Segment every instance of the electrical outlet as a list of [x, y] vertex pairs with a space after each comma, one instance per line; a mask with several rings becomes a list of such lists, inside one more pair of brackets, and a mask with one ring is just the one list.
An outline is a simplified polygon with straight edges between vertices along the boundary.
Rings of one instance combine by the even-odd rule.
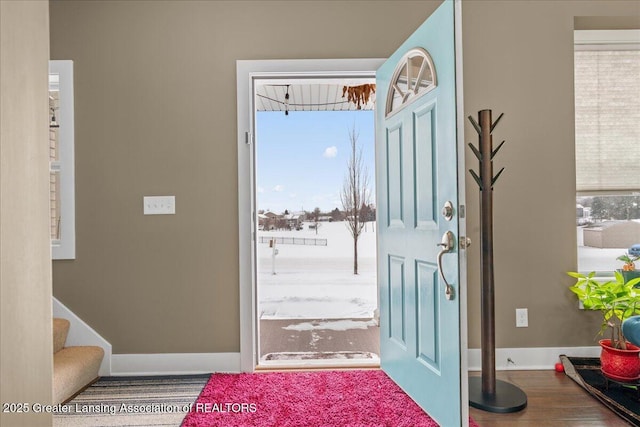
[[526, 308], [516, 308], [516, 327], [528, 327], [528, 309]]

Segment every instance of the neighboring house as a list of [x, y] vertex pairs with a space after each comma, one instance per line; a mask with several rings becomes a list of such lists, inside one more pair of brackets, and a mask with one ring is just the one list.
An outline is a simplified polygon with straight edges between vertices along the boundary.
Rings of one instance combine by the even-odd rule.
[[303, 212], [302, 214], [298, 213], [290, 213], [292, 214], [283, 215], [284, 223], [285, 228], [289, 230], [299, 230], [301, 227], [305, 217]]
[[259, 229], [262, 230], [268, 229], [268, 225], [269, 217], [263, 214], [258, 214], [258, 221]]
[[281, 216], [270, 211], [267, 211], [262, 214], [258, 214], [259, 222], [259, 229], [267, 231], [274, 230], [277, 226], [278, 220]]
[[576, 204], [576, 221], [577, 225], [584, 225], [589, 224], [593, 222], [593, 218], [591, 216], [591, 208], [589, 207], [585, 207], [579, 204]]
[[267, 211], [258, 215], [259, 229], [267, 231], [278, 230], [282, 229], [287, 230], [292, 230], [300, 229], [305, 218], [305, 212], [281, 214], [277, 214], [270, 211]]
[[298, 230], [301, 228], [305, 218], [305, 212], [298, 212], [279, 215], [270, 211], [258, 214], [258, 225], [261, 230], [269, 231], [276, 230]]

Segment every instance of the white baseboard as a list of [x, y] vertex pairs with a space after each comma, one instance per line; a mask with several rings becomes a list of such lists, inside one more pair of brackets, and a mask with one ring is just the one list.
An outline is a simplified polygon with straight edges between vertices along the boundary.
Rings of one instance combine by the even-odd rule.
[[[594, 346], [590, 347], [545, 347], [523, 348], [497, 348], [495, 354], [496, 370], [554, 370], [555, 363], [559, 362], [559, 355], [564, 354], [569, 356], [584, 357], [598, 357], [600, 353], [600, 346]], [[468, 349], [468, 371], [481, 371], [481, 349]]]
[[[164, 375], [174, 375], [197, 374], [220, 372], [240, 373], [240, 353], [178, 353], [174, 354], [114, 354], [111, 358], [111, 376]], [[555, 365], [559, 360], [559, 355], [564, 354], [571, 356], [586, 357], [598, 357], [600, 352], [600, 347], [560, 347], [538, 348], [496, 348], [496, 370], [553, 370]], [[468, 349], [468, 371], [481, 371], [481, 349]], [[507, 361], [511, 359], [513, 363]]]
[[112, 356], [112, 376], [166, 375], [174, 375], [197, 374], [219, 372], [240, 372], [240, 352], [236, 353], [189, 353], [167, 354], [116, 354]]
[[65, 346], [95, 346], [102, 347], [104, 351], [104, 357], [99, 370], [99, 376], [111, 376], [111, 368], [112, 348], [111, 344], [87, 324], [67, 307], [54, 297], [52, 297], [52, 305], [53, 317], [64, 318], [70, 322], [70, 327]]

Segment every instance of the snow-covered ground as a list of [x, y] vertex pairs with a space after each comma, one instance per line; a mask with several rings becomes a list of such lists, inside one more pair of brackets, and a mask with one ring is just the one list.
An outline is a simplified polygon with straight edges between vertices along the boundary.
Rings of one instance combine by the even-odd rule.
[[366, 329], [372, 326], [378, 326], [374, 319], [366, 320], [339, 319], [341, 320], [333, 320], [318, 322], [306, 322], [294, 324], [282, 328], [286, 330], [304, 331], [321, 330], [328, 330], [341, 331], [353, 329]]
[[257, 236], [276, 237], [299, 237], [327, 239], [327, 246], [316, 246], [277, 244], [278, 255], [275, 256], [275, 275], [271, 273], [273, 268], [272, 251], [268, 243], [257, 243], [258, 268], [258, 300], [260, 319], [339, 319], [372, 318], [377, 305], [375, 223], [368, 223], [365, 230], [360, 237], [358, 247], [358, 275], [353, 275], [353, 239], [344, 222], [321, 222], [317, 231], [308, 227], [311, 222], [306, 222], [302, 231], [259, 231]]

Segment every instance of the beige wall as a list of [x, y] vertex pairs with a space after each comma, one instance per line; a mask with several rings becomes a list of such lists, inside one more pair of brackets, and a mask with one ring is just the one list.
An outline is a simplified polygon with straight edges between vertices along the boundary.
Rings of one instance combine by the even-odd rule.
[[[77, 220], [77, 260], [54, 263], [54, 294], [113, 343], [114, 353], [239, 351], [236, 116], [235, 61], [239, 59], [386, 57], [437, 7], [438, 1], [314, 2], [289, 1], [221, 2], [51, 2], [51, 58], [75, 60]], [[577, 311], [564, 272], [576, 267], [573, 141], [572, 36], [574, 16], [638, 15], [637, 2], [468, 2], [463, 6], [465, 93], [465, 116], [487, 107], [506, 114], [495, 136], [508, 141], [495, 162], [507, 168], [495, 189], [497, 344], [501, 347], [592, 345], [595, 317]], [[479, 347], [479, 252], [474, 244], [469, 256], [469, 346]], [[176, 216], [143, 217], [142, 195], [176, 195]], [[469, 235], [478, 243], [478, 195], [472, 180], [468, 180]], [[529, 307], [529, 329], [515, 329], [515, 307]], [[467, 128], [469, 142], [475, 133]]]
[[[0, 203], [0, 314], [0, 402], [5, 403], [27, 403], [30, 410], [33, 403], [52, 404], [52, 317], [51, 298], [52, 290], [48, 214], [49, 187], [48, 158], [48, 82], [49, 32], [48, 4], [44, 2], [13, 2], [1, 1], [0, 6]], [[0, 413], [0, 424], [4, 426], [51, 426], [51, 414], [33, 414], [6, 413]]]

